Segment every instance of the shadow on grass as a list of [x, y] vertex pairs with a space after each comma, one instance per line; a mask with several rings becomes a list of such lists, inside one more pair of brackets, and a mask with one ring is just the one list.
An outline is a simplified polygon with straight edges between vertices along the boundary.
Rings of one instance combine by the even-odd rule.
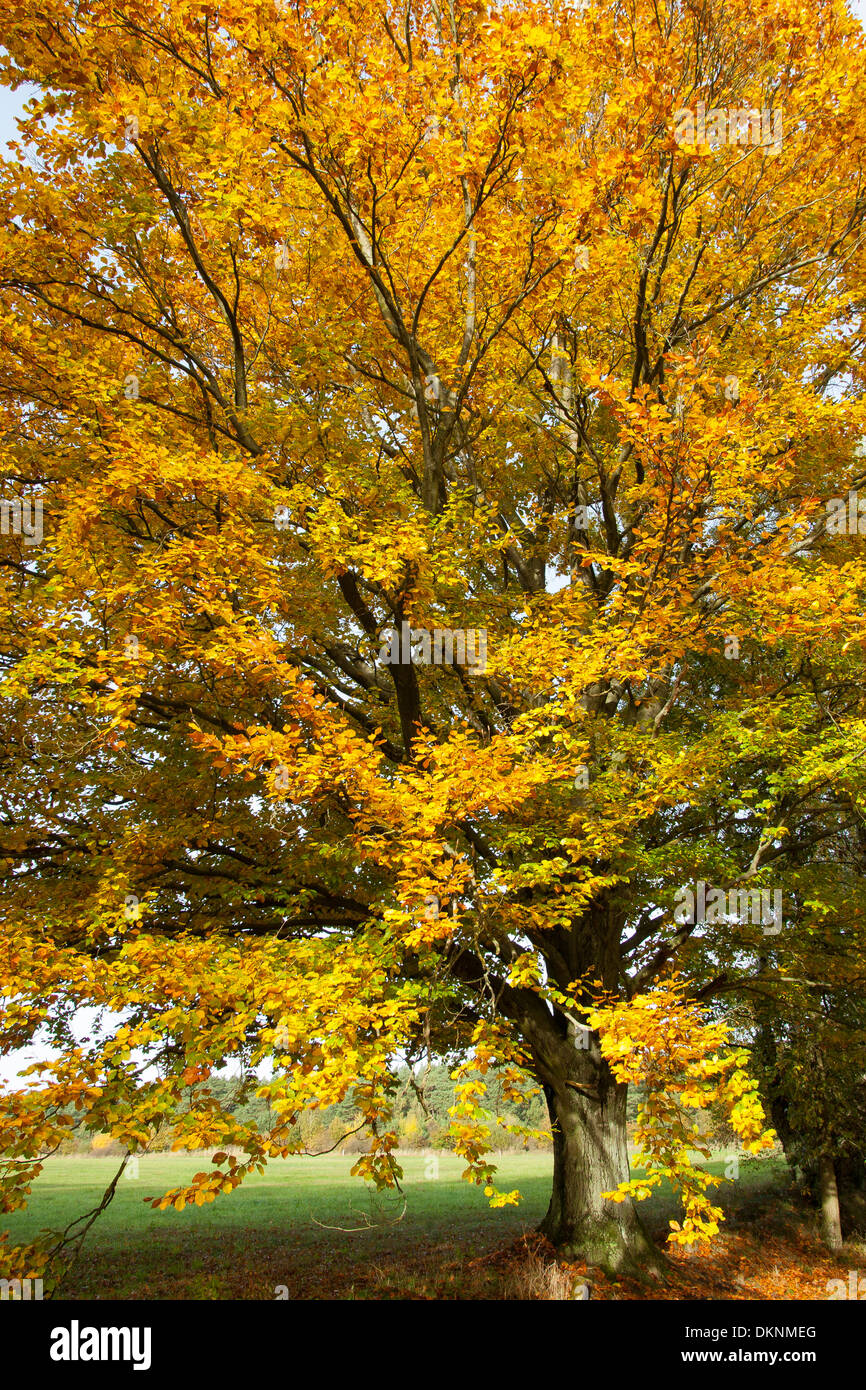
[[[203, 1165], [203, 1155], [154, 1155], [140, 1159], [138, 1179], [122, 1182], [115, 1200], [91, 1234], [76, 1268], [57, 1297], [93, 1299], [450, 1299], [569, 1299], [590, 1293], [592, 1298], [711, 1298], [826, 1297], [826, 1283], [850, 1257], [828, 1262], [817, 1242], [810, 1216], [791, 1199], [785, 1164], [777, 1159], [740, 1161], [738, 1179], [716, 1188], [727, 1219], [708, 1256], [672, 1251], [662, 1281], [609, 1281], [582, 1266], [563, 1266], [535, 1230], [546, 1209], [550, 1188], [549, 1154], [504, 1154], [498, 1185], [520, 1188], [521, 1205], [492, 1211], [480, 1189], [461, 1180], [462, 1162], [442, 1153], [433, 1165], [423, 1153], [403, 1156], [405, 1204], [397, 1193], [377, 1194], [349, 1173], [353, 1159], [337, 1156], [289, 1159], [250, 1179], [238, 1192], [198, 1210], [155, 1212], [144, 1201], [187, 1179]], [[113, 1159], [68, 1157], [48, 1161], [26, 1212], [9, 1214], [4, 1223], [14, 1241], [30, 1239], [40, 1227], [63, 1225], [97, 1200], [117, 1162]], [[680, 1209], [669, 1188], [642, 1204], [642, 1213], [653, 1238], [661, 1244]], [[708, 1166], [720, 1176], [726, 1169], [722, 1158]]]

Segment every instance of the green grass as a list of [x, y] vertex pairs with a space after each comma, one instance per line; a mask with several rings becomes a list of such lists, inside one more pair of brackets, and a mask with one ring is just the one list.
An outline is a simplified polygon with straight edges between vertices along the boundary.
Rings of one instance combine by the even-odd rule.
[[[208, 1166], [208, 1155], [153, 1155], [140, 1158], [138, 1179], [121, 1178], [116, 1197], [89, 1233], [80, 1260], [57, 1296], [94, 1299], [274, 1299], [276, 1286], [285, 1285], [291, 1298], [381, 1298], [398, 1286], [405, 1297], [415, 1284], [421, 1296], [429, 1296], [432, 1281], [437, 1296], [459, 1296], [460, 1265], [498, 1249], [535, 1227], [546, 1210], [550, 1188], [551, 1156], [544, 1153], [502, 1155], [498, 1180], [499, 1189], [518, 1187], [524, 1197], [519, 1206], [491, 1211], [482, 1189], [461, 1180], [462, 1161], [440, 1152], [437, 1178], [427, 1178], [428, 1159], [423, 1153], [403, 1156], [405, 1206], [397, 1193], [377, 1194], [349, 1172], [354, 1159], [335, 1155], [316, 1158], [296, 1157], [270, 1165], [263, 1176], [253, 1175], [237, 1191], [201, 1208], [156, 1212], [142, 1199], [162, 1194]], [[62, 1227], [97, 1204], [118, 1165], [117, 1158], [87, 1157], [52, 1158], [35, 1184], [29, 1207], [2, 1220], [14, 1243], [32, 1239], [41, 1227]], [[740, 1164], [740, 1181], [726, 1186], [727, 1200], [736, 1202], [773, 1176], [779, 1163]], [[656, 1224], [675, 1212], [669, 1192], [643, 1205]], [[723, 1173], [724, 1158], [709, 1167]]]

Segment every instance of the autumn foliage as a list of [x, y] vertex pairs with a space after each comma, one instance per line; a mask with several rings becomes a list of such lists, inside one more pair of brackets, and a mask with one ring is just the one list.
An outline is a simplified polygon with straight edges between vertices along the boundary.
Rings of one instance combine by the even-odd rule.
[[[185, 1188], [152, 1196], [156, 1207], [209, 1203], [296, 1142], [289, 1131], [300, 1112], [352, 1097], [370, 1140], [354, 1169], [378, 1185], [400, 1181], [392, 1107], [398, 1064], [446, 1055], [460, 1072], [451, 1139], [474, 1178], [501, 1204], [485, 1131], [484, 1078], [493, 1067], [516, 1092], [542, 1087], [554, 1127], [554, 1191], [545, 1231], [565, 1251], [617, 1270], [648, 1253], [632, 1201], [667, 1176], [685, 1201], [677, 1243], [712, 1237], [721, 1215], [694, 1160], [694, 1112], [720, 1104], [747, 1151], [771, 1142], [746, 1055], [764, 1012], [791, 1019], [803, 989], [830, 1030], [863, 965], [864, 548], [826, 523], [828, 502], [864, 485], [864, 72], [861, 34], [840, 3], [482, 3], [220, 0], [59, 1], [49, 9], [1, 4], [7, 82], [37, 83], [17, 144], [0, 167], [0, 428], [5, 494], [41, 502], [44, 537], [3, 533], [0, 614], [6, 723], [1, 817], [3, 1051], [47, 1041], [54, 1057], [0, 1098], [5, 1207], [25, 1202], [41, 1163], [77, 1120], [139, 1152], [168, 1123], [176, 1147], [213, 1149], [214, 1161]], [[756, 919], [685, 923], [673, 914], [679, 890], [697, 882], [784, 894], [784, 928], [774, 936]], [[783, 112], [781, 147], [677, 141], [676, 112], [698, 105]], [[207, 1086], [226, 1059], [253, 1071], [283, 1125], [265, 1132], [230, 1115]], [[485, 633], [486, 660], [392, 661], [391, 632]], [[625, 1138], [625, 1085], [649, 1088], [640, 1124], [645, 1176], [631, 1180]], [[76, 1230], [5, 1258], [10, 1270], [61, 1261]]]

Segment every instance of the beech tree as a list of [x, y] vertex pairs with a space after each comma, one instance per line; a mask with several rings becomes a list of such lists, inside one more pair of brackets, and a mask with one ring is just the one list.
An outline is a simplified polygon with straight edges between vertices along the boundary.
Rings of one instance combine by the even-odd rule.
[[[808, 1183], [820, 1205], [822, 1234], [832, 1250], [861, 1226], [866, 1206], [866, 1157], [864, 1153], [864, 1122], [866, 1118], [866, 1056], [864, 1050], [863, 942], [859, 916], [853, 916], [846, 891], [852, 872], [857, 875], [862, 847], [862, 824], [856, 837], [838, 837], [849, 862], [836, 862], [836, 883], [827, 882], [813, 900], [822, 908], [806, 932], [797, 933], [779, 961], [771, 962], [764, 954], [749, 981], [756, 1027], [756, 1059], [773, 1124], [793, 1172]], [[831, 907], [835, 897], [841, 918], [834, 920]], [[811, 866], [809, 877], [816, 878], [821, 866]]]
[[[617, 1270], [654, 1260], [634, 1203], [666, 1175], [681, 1187], [686, 1217], [671, 1238], [689, 1243], [718, 1229], [706, 1174], [691, 1162], [692, 1112], [721, 1101], [747, 1148], [771, 1143], [743, 1051], [728, 1041], [722, 1008], [768, 949], [780, 981], [788, 942], [822, 915], [820, 892], [787, 912], [799, 875], [832, 836], [863, 821], [863, 569], [857, 489], [863, 482], [864, 88], [861, 33], [838, 0], [545, 4], [524, 0], [388, 0], [376, 9], [343, 1], [60, 0], [49, 9], [2, 4], [5, 81], [38, 86], [2, 177], [0, 409], [9, 524], [2, 539], [2, 642], [7, 720], [2, 799], [4, 1050], [47, 1038], [57, 1057], [0, 1100], [6, 1205], [20, 1204], [74, 1107], [134, 1152], [169, 1118], [179, 1146], [243, 1146], [155, 1204], [206, 1203], [292, 1144], [287, 1129], [304, 1108], [351, 1098], [366, 1117], [371, 1143], [355, 1171], [384, 1185], [400, 1180], [389, 1106], [400, 1064], [436, 1054], [459, 1067], [451, 1141], [498, 1204], [484, 1117], [484, 1074], [493, 1066], [511, 1089], [542, 1086], [554, 1129], [553, 1191], [544, 1230], [565, 1253]], [[264, 1133], [225, 1112], [207, 1079], [226, 1058], [273, 1065], [261, 1088], [286, 1125]], [[639, 1131], [645, 1175], [630, 1178], [625, 1126], [628, 1083], [647, 1087]], [[54, 1257], [69, 1235], [6, 1255], [24, 1269]]]

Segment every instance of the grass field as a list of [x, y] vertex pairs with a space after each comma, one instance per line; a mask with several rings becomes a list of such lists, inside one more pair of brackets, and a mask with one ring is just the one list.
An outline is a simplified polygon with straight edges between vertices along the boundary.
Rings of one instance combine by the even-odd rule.
[[[542, 1153], [506, 1158], [503, 1167], [510, 1184], [519, 1184], [525, 1200], [520, 1207], [491, 1212], [482, 1190], [460, 1180], [463, 1164], [449, 1155], [437, 1154], [439, 1178], [425, 1179], [426, 1157], [414, 1154], [404, 1157], [406, 1207], [396, 1193], [379, 1194], [350, 1174], [352, 1157], [295, 1158], [269, 1165], [264, 1175], [252, 1175], [237, 1192], [201, 1208], [155, 1212], [142, 1198], [159, 1195], [208, 1165], [206, 1155], [141, 1157], [138, 1179], [121, 1179], [115, 1199], [90, 1232], [81, 1260], [65, 1294], [70, 1297], [227, 1298], [273, 1298], [275, 1286], [286, 1285], [291, 1297], [318, 1297], [339, 1290], [342, 1297], [362, 1296], [370, 1283], [371, 1270], [393, 1264], [405, 1269], [444, 1259], [480, 1255], [514, 1239], [543, 1216], [549, 1193], [550, 1157]], [[117, 1158], [67, 1157], [49, 1160], [35, 1186], [31, 1207], [3, 1221], [14, 1239], [30, 1239], [41, 1226], [60, 1227], [97, 1203], [118, 1165]]]
[[[138, 1178], [121, 1179], [115, 1199], [90, 1232], [80, 1260], [58, 1296], [100, 1299], [274, 1299], [277, 1286], [284, 1286], [290, 1298], [473, 1298], [522, 1296], [506, 1287], [499, 1253], [533, 1230], [545, 1212], [549, 1194], [551, 1159], [547, 1153], [502, 1155], [499, 1187], [521, 1189], [521, 1205], [491, 1211], [482, 1190], [461, 1180], [462, 1162], [438, 1153], [438, 1176], [432, 1177], [427, 1155], [403, 1156], [405, 1205], [397, 1194], [378, 1195], [349, 1173], [353, 1160], [347, 1157], [294, 1158], [271, 1165], [263, 1176], [254, 1175], [235, 1193], [203, 1208], [158, 1212], [145, 1205], [144, 1197], [159, 1195], [208, 1165], [205, 1155], [156, 1155], [140, 1158]], [[14, 1241], [30, 1240], [41, 1227], [61, 1227], [96, 1204], [117, 1167], [117, 1158], [64, 1157], [48, 1160], [26, 1211], [8, 1215], [3, 1222]], [[730, 1231], [747, 1230], [756, 1209], [780, 1207], [783, 1164], [774, 1159], [741, 1164], [739, 1180], [722, 1188]], [[663, 1238], [668, 1217], [677, 1214], [669, 1192], [642, 1205], [653, 1234]], [[722, 1157], [709, 1167], [722, 1173]]]

